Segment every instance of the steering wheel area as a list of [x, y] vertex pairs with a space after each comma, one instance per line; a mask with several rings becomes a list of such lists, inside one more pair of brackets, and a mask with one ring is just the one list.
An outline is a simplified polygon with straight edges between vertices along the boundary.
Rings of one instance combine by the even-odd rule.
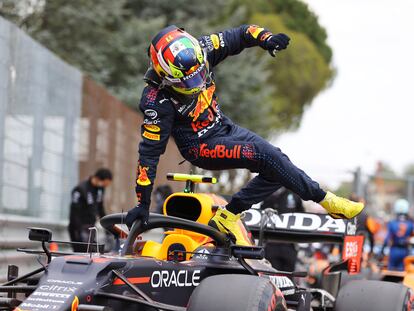
[[[228, 237], [222, 233], [209, 226], [181, 218], [151, 213], [149, 219], [147, 226], [144, 229], [141, 225], [141, 221], [137, 220], [132, 227], [121, 251], [121, 256], [134, 255], [134, 243], [139, 235], [152, 229], [161, 228], [170, 228], [188, 230], [208, 236], [214, 241], [217, 247], [229, 247], [230, 242]], [[118, 214], [107, 215], [101, 219], [101, 225], [108, 231], [116, 236], [120, 236], [120, 234], [126, 234], [126, 232], [117, 225], [126, 223], [125, 222], [126, 213], [116, 213]]]

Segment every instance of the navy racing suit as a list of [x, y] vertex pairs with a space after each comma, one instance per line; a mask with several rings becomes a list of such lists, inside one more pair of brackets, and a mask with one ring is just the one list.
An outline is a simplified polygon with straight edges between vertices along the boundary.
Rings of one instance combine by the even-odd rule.
[[[150, 199], [160, 155], [164, 153], [171, 134], [182, 156], [194, 165], [203, 169], [214, 170], [245, 168], [258, 174], [240, 191], [234, 195], [227, 208], [231, 211], [237, 213], [249, 208], [251, 205], [262, 201], [282, 185], [296, 193], [304, 200], [322, 201], [326, 194], [319, 185], [293, 164], [282, 151], [254, 133], [238, 126], [222, 113], [216, 97], [214, 75], [210, 75], [206, 90], [192, 97], [179, 94], [161, 86], [161, 80], [153, 69], [149, 69], [144, 78], [148, 85], [144, 88], [139, 108], [145, 116], [141, 129], [142, 140], [139, 146], [139, 155], [137, 174], [136, 192], [139, 203], [149, 209]], [[200, 45], [206, 50], [208, 63], [211, 70], [229, 56], [236, 55], [246, 48], [257, 46], [265, 48], [264, 41], [271, 33], [267, 30], [254, 25], [244, 25], [237, 28], [227, 30], [199, 38]]]

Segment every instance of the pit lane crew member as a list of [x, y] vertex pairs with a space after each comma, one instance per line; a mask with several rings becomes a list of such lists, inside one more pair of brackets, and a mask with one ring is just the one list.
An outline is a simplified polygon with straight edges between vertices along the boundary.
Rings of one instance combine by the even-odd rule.
[[[72, 198], [70, 207], [69, 234], [72, 242], [88, 242], [89, 234], [89, 227], [94, 226], [98, 216], [101, 218], [105, 216], [104, 203], [104, 196], [105, 188], [111, 184], [113, 176], [111, 171], [105, 168], [101, 168], [96, 171], [94, 175], [79, 183], [72, 191]], [[76, 244], [72, 244], [73, 252], [86, 252], [87, 248], [86, 245]]]
[[246, 48], [258, 46], [267, 51], [273, 56], [275, 52], [288, 48], [290, 38], [284, 33], [274, 34], [268, 30], [256, 25], [242, 25], [242, 26], [200, 37], [198, 40], [183, 30], [175, 26], [170, 26], [162, 30], [153, 38], [149, 49], [150, 67], [144, 77], [148, 85], [144, 88], [139, 107], [145, 116], [141, 127], [142, 141], [139, 146], [139, 157], [137, 169], [136, 191], [138, 204], [127, 213], [126, 222], [130, 227], [136, 219], [141, 219], [145, 224], [148, 219], [150, 199], [160, 155], [164, 153], [170, 134], [174, 138], [178, 148], [184, 158], [196, 166], [204, 169], [213, 170], [244, 168], [259, 174], [237, 193], [232, 198], [226, 207], [219, 209], [209, 224], [232, 236], [237, 240], [237, 244], [249, 244], [240, 225], [240, 213], [254, 204], [262, 201], [280, 187], [284, 186], [297, 194], [303, 199], [318, 202], [333, 216], [351, 218], [360, 213], [364, 204], [352, 202], [321, 189], [318, 184], [293, 164], [282, 151], [254, 133], [235, 124], [221, 112], [216, 93], [216, 86], [213, 71], [214, 67], [228, 57], [239, 54]]
[[409, 202], [404, 199], [398, 199], [394, 205], [394, 213], [396, 214], [396, 218], [388, 223], [387, 230], [387, 234], [381, 251], [381, 255], [385, 254], [384, 253], [384, 249], [391, 243], [390, 251], [389, 253], [388, 270], [393, 270], [404, 271], [404, 258], [409, 255], [409, 245], [408, 240], [414, 233], [414, 226], [412, 221], [408, 218], [409, 208]]

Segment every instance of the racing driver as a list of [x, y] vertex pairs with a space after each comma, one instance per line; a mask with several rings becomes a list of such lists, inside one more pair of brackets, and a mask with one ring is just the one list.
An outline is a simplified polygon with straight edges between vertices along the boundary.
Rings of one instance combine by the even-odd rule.
[[335, 218], [353, 218], [361, 212], [364, 205], [337, 196], [320, 188], [319, 184], [294, 165], [281, 150], [249, 130], [238, 126], [222, 113], [216, 95], [216, 87], [213, 70], [221, 62], [228, 57], [239, 54], [246, 48], [258, 46], [267, 51], [273, 56], [275, 52], [286, 49], [291, 39], [284, 33], [274, 34], [268, 30], [255, 25], [246, 25], [205, 36], [196, 39], [184, 30], [172, 25], [160, 31], [153, 39], [149, 47], [150, 67], [143, 78], [147, 84], [143, 91], [140, 103], [140, 109], [144, 115], [141, 133], [143, 139], [139, 145], [139, 158], [137, 166], [136, 193], [138, 201], [137, 205], [129, 211], [126, 217], [126, 223], [130, 228], [136, 219], [140, 219], [144, 225], [148, 222], [150, 199], [160, 155], [164, 153], [170, 134], [174, 138], [177, 146], [183, 157], [197, 167], [209, 170], [244, 168], [258, 174], [246, 186], [233, 196], [227, 206], [218, 209], [215, 215], [210, 221], [210, 225], [229, 235], [238, 244], [248, 246], [249, 242], [241, 225], [240, 214], [254, 204], [262, 201], [283, 185], [297, 194], [304, 200], [311, 200], [319, 203]]

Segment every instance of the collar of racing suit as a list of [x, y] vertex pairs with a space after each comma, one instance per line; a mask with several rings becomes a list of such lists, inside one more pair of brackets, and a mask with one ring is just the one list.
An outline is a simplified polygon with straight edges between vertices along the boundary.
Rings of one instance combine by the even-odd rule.
[[159, 89], [161, 89], [165, 90], [168, 95], [170, 96], [173, 101], [173, 102], [178, 103], [182, 105], [187, 105], [192, 104], [194, 100], [198, 98], [198, 94], [196, 95], [186, 95], [175, 92], [170, 88], [162, 83], [162, 80], [155, 71], [155, 70], [150, 67], [146, 72], [143, 79], [147, 83]]

